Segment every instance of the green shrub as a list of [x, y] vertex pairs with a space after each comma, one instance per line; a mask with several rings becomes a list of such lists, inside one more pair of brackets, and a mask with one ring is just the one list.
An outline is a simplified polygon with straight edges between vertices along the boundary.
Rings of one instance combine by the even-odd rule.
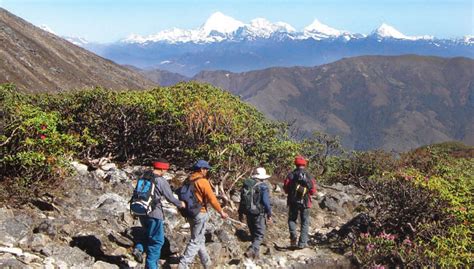
[[115, 91], [99, 88], [52, 94], [28, 94], [18, 93], [12, 85], [4, 85], [0, 87], [3, 119], [1, 136], [2, 150], [2, 177], [24, 186], [39, 186], [41, 182], [60, 179], [55, 174], [63, 174], [71, 157], [88, 160], [103, 157], [110, 157], [113, 161], [125, 163], [146, 164], [158, 157], [164, 157], [182, 167], [189, 167], [197, 159], [201, 158], [209, 160], [213, 166], [214, 179], [224, 193], [235, 185], [238, 180], [251, 173], [254, 166], [263, 165], [271, 172], [287, 170], [296, 151], [300, 148], [299, 144], [287, 138], [285, 125], [268, 120], [253, 107], [242, 102], [236, 97], [210, 85], [192, 82], [144, 91]]

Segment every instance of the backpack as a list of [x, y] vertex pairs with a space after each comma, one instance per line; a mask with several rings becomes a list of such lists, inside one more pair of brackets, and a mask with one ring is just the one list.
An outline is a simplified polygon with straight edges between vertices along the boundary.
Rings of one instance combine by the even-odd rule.
[[179, 188], [176, 191], [179, 200], [185, 202], [186, 207], [180, 210], [182, 216], [188, 218], [193, 218], [199, 214], [201, 210], [202, 205], [197, 198], [195, 192], [195, 181], [202, 179], [200, 178], [193, 181], [187, 179], [183, 185]]
[[258, 182], [253, 179], [246, 179], [244, 183], [243, 187], [241, 191], [241, 197], [240, 206], [242, 209], [243, 213], [248, 214], [257, 215], [263, 212], [263, 207], [261, 199], [262, 199], [261, 190], [259, 187], [263, 182]]
[[306, 172], [301, 170], [297, 170], [292, 175], [289, 195], [288, 198], [290, 203], [293, 204], [300, 205], [304, 207], [308, 206], [309, 196], [309, 191], [313, 188], [311, 180]]
[[138, 179], [135, 189], [134, 189], [132, 197], [130, 201], [130, 213], [135, 216], [146, 216], [152, 211], [156, 204], [154, 200], [155, 185], [152, 178], [148, 178], [144, 176]]

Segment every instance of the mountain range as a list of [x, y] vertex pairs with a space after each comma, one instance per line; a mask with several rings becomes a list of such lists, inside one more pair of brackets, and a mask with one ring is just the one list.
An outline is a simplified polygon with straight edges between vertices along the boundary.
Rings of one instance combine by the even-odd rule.
[[68, 37], [68, 39], [104, 57], [121, 64], [133, 65], [143, 69], [161, 69], [188, 76], [192, 76], [203, 70], [228, 70], [234, 72], [243, 72], [277, 66], [287, 67], [294, 66], [313, 66], [336, 61], [343, 58], [364, 55], [395, 55], [412, 54], [449, 57], [460, 56], [474, 58], [474, 36], [452, 39], [441, 39], [430, 36], [407, 36], [393, 27], [385, 23], [367, 35], [335, 29], [316, 20], [300, 31], [285, 22], [273, 23], [263, 18], [257, 18], [247, 24], [218, 12], [211, 15], [201, 27], [192, 30], [174, 28], [162, 31], [156, 34], [145, 36], [133, 34], [117, 42], [106, 44], [98, 44], [81, 39]]
[[202, 71], [191, 79], [210, 83], [227, 90], [241, 97], [241, 99], [254, 105], [261, 111], [272, 118], [294, 123], [293, 127], [306, 137], [316, 130], [339, 136], [346, 148], [361, 150], [381, 148], [388, 150], [402, 151], [423, 145], [450, 140], [458, 140], [474, 146], [474, 60], [466, 58], [446, 58], [405, 55], [403, 56], [364, 56], [339, 60], [333, 63], [315, 67], [272, 68], [256, 71], [237, 73], [226, 71]]
[[21, 89], [31, 91], [49, 91], [68, 90], [76, 88], [94, 87], [99, 86], [116, 89], [140, 89], [154, 87], [156, 84], [137, 73], [106, 59], [98, 56], [61, 38], [37, 27], [10, 13], [4, 9], [0, 8], [0, 83], [13, 82]]

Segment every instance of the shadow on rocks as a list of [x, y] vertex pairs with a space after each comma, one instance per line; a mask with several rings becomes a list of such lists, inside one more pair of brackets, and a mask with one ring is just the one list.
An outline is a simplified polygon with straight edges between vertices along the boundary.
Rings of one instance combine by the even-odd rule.
[[89, 255], [93, 257], [97, 261], [102, 261], [119, 266], [119, 268], [129, 268], [128, 264], [123, 260], [121, 256], [116, 256], [106, 255], [101, 248], [102, 244], [100, 240], [96, 237], [92, 235], [85, 236], [81, 236], [73, 237], [70, 243], [70, 247], [77, 247], [85, 252]]

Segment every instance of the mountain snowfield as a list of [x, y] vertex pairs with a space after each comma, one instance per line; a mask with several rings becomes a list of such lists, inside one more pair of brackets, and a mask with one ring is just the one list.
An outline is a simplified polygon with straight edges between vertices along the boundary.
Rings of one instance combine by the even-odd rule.
[[[216, 12], [210, 16], [202, 26], [196, 29], [182, 29], [176, 28], [164, 30], [152, 35], [144, 36], [137, 34], [131, 34], [120, 42], [132, 44], [144, 44], [156, 42], [171, 43], [169, 44], [193, 42], [194, 43], [209, 43], [227, 41], [238, 41], [247, 40], [268, 39], [276, 36], [280, 39], [301, 40], [312, 39], [317, 40], [341, 38], [348, 41], [352, 39], [372, 37], [379, 39], [388, 39], [409, 40], [413, 41], [420, 40], [434, 40], [433, 36], [407, 36], [388, 24], [384, 23], [377, 28], [369, 35], [360, 34], [336, 29], [324, 24], [316, 19], [309, 25], [305, 27], [302, 31], [298, 31], [288, 23], [282, 22], [271, 22], [263, 18], [257, 18], [252, 20], [247, 24], [226, 15], [220, 12]], [[458, 40], [472, 43], [472, 37], [467, 36]]]

